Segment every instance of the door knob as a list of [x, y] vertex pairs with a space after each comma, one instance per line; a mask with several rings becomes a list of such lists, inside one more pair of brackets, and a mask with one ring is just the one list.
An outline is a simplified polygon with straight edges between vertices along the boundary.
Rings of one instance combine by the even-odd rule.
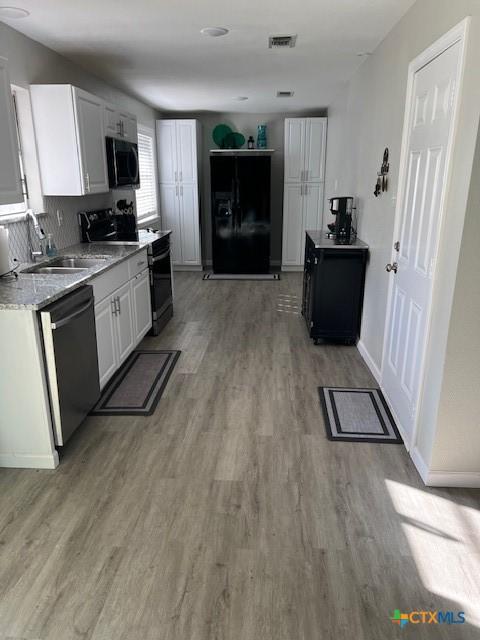
[[394, 264], [388, 263], [386, 266], [386, 271], [390, 273], [392, 271], [397, 274], [398, 266], [397, 262], [392, 263]]

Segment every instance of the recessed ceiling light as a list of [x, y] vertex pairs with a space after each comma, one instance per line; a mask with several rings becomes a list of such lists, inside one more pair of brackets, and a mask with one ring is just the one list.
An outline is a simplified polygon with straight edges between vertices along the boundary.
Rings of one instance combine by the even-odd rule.
[[217, 37], [226, 35], [230, 31], [226, 28], [222, 27], [206, 27], [201, 30], [202, 35], [208, 35], [212, 37]]
[[248, 97], [246, 96], [238, 96], [234, 98], [234, 100], [239, 101], [244, 101], [248, 100]]
[[31, 14], [27, 10], [20, 8], [9, 6], [0, 6], [0, 18], [9, 19], [19, 19], [24, 18], [29, 16]]

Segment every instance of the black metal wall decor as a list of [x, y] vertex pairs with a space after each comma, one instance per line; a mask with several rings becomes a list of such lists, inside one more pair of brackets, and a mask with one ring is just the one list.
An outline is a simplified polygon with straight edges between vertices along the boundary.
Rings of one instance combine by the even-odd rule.
[[389, 160], [389, 149], [385, 148], [383, 156], [383, 161], [381, 166], [380, 171], [377, 175], [377, 181], [375, 186], [374, 193], [375, 197], [378, 197], [381, 193], [386, 191], [388, 187]]

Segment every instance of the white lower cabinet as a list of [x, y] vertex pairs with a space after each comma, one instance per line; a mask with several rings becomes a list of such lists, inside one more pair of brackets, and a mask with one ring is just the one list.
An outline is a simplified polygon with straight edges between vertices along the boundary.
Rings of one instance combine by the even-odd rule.
[[323, 197], [323, 183], [285, 183], [284, 200], [283, 240], [282, 261], [283, 269], [303, 267], [305, 243], [305, 231], [319, 229], [321, 224]]
[[148, 269], [138, 275], [131, 281], [132, 303], [134, 314], [133, 313], [134, 331], [134, 340], [137, 343], [144, 337], [151, 327], [152, 321], [149, 274]]
[[133, 319], [132, 301], [131, 286], [129, 281], [116, 291], [117, 310], [115, 318], [118, 348], [119, 363], [122, 364], [134, 348]]
[[116, 334], [114, 319], [113, 307], [114, 301], [109, 297], [95, 306], [95, 317], [97, 340], [98, 364], [99, 370], [100, 386], [102, 389], [119, 366], [117, 353]]
[[[92, 281], [95, 298], [95, 313], [99, 374], [101, 389], [105, 386], [108, 381], [148, 332], [152, 324], [149, 272], [147, 268], [139, 273], [134, 272], [140, 264], [139, 258], [135, 258], [130, 264], [123, 263], [106, 274]], [[147, 264], [146, 252], [142, 259]]]

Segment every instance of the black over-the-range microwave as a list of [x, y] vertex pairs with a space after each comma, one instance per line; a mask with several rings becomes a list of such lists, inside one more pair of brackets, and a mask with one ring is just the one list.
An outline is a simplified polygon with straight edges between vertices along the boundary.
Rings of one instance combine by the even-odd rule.
[[106, 150], [109, 179], [109, 185], [111, 189], [120, 188], [127, 188], [134, 189], [139, 188], [140, 182], [138, 152], [138, 145], [135, 143], [110, 137], [106, 137]]

